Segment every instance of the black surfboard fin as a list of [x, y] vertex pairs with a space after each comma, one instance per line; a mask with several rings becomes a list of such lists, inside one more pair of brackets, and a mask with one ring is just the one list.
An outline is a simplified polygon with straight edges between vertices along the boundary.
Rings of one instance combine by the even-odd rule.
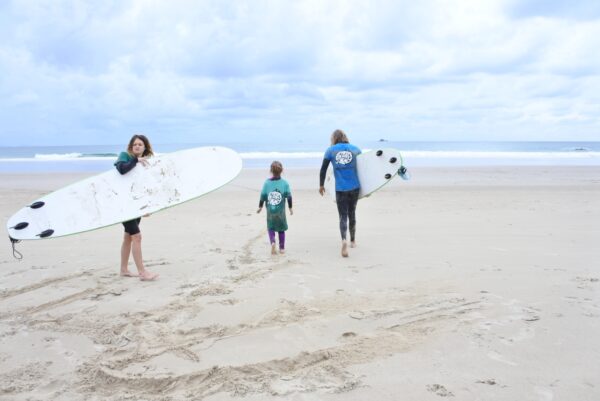
[[11, 229], [20, 230], [25, 228], [30, 224], [27, 222], [21, 222], [12, 227], [9, 228]]
[[390, 158], [389, 162], [392, 164], [396, 163], [397, 159], [396, 157], [391, 157], [393, 158]]
[[385, 178], [388, 179], [389, 179], [393, 176], [391, 174], [387, 173], [386, 175], [385, 173]]
[[48, 229], [36, 235], [40, 237], [41, 238], [45, 238], [51, 236], [54, 232], [54, 230], [50, 229]]
[[28, 206], [33, 209], [37, 209], [43, 207], [45, 204], [45, 202], [41, 201], [37, 201]]
[[382, 150], [378, 150], [376, 153], [377, 156], [380, 156], [384, 153], [383, 152]]

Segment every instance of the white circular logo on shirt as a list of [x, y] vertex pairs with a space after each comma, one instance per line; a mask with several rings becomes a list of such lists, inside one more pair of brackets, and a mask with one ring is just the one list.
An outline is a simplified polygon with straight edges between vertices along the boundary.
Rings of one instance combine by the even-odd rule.
[[336, 163], [344, 165], [351, 163], [353, 159], [353, 154], [349, 151], [341, 151], [336, 154], [335, 160], [336, 158]]
[[268, 193], [268, 201], [269, 205], [276, 206], [280, 204], [282, 200], [282, 194], [279, 192], [275, 191]]

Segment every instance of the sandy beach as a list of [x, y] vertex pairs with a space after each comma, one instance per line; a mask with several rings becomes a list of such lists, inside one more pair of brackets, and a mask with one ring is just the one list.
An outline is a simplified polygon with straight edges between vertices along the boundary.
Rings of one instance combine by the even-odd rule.
[[[550, 400], [589, 401], [600, 399], [600, 167], [510, 167], [414, 168], [411, 182], [398, 179], [358, 205], [357, 247], [342, 259], [335, 203], [317, 194], [318, 171], [299, 169], [283, 171], [293, 190], [294, 216], [288, 216], [287, 254], [270, 256], [264, 213], [257, 216], [258, 196], [267, 171], [245, 170], [232, 183], [213, 193], [142, 220], [144, 258], [149, 269], [161, 274], [156, 283], [118, 277], [122, 225], [114, 226], [74, 236], [16, 244], [25, 259], [15, 261], [8, 238], [0, 255], [0, 400], [378, 400]], [[14, 212], [43, 194], [88, 176], [81, 174], [5, 174], [0, 176], [0, 216], [4, 223]]]

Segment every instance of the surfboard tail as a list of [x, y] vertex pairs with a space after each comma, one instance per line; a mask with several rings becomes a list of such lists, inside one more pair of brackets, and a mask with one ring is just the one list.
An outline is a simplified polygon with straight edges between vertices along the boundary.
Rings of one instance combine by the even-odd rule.
[[401, 166], [398, 171], [398, 173], [403, 180], [410, 180], [411, 176], [408, 170], [405, 166]]

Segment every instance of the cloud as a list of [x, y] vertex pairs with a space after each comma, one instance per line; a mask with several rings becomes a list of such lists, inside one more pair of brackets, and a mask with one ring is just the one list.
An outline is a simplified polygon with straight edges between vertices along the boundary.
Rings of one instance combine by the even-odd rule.
[[561, 19], [588, 20], [597, 20], [600, 16], [600, 3], [594, 0], [579, 0], [568, 2], [557, 0], [513, 0], [507, 8], [507, 13], [511, 16], [516, 18], [549, 17]]
[[151, 2], [139, 0], [98, 2], [66, 1], [17, 1], [0, 4], [0, 117], [6, 126], [0, 134], [1, 144], [46, 143], [120, 143], [134, 131], [154, 133], [164, 142], [203, 142], [217, 135], [221, 140], [246, 141], [251, 133], [266, 141], [280, 140], [282, 132], [295, 137], [320, 136], [339, 126], [361, 138], [397, 137], [401, 139], [591, 139], [598, 129], [599, 57], [600, 23], [595, 2], [578, 2], [567, 11], [562, 2], [519, 2], [511, 0], [450, 2], [438, 0], [420, 2], [374, 1], [203, 1]]

